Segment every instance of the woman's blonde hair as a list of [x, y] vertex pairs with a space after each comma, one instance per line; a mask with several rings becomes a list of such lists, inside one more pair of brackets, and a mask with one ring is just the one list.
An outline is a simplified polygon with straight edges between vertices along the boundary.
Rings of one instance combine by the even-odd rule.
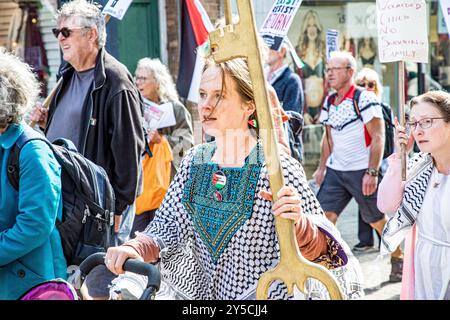
[[163, 102], [177, 101], [179, 100], [177, 91], [173, 80], [166, 66], [162, 64], [160, 60], [158, 59], [143, 58], [138, 61], [136, 71], [141, 70], [145, 72], [155, 80], [159, 84], [158, 89], [158, 96], [162, 103]]
[[10, 124], [20, 123], [25, 115], [35, 103], [39, 93], [39, 84], [29, 65], [23, 62], [17, 57], [0, 49], [0, 127], [4, 128]]
[[325, 47], [325, 43], [323, 39], [322, 40], [323, 27], [320, 22], [319, 16], [317, 12], [313, 10], [309, 10], [304, 16], [300, 31], [300, 35], [298, 43], [296, 50], [300, 52], [299, 53], [300, 57], [304, 57], [308, 46], [309, 40], [307, 33], [308, 27], [309, 18], [313, 18], [315, 22], [315, 26], [317, 29], [317, 36], [315, 42], [316, 50], [320, 57], [323, 57]]
[[382, 86], [379, 77], [378, 73], [372, 69], [368, 68], [364, 68], [359, 71], [355, 77], [355, 81], [356, 83], [364, 81], [372, 81], [375, 83], [374, 92], [377, 97], [381, 99], [382, 95]]

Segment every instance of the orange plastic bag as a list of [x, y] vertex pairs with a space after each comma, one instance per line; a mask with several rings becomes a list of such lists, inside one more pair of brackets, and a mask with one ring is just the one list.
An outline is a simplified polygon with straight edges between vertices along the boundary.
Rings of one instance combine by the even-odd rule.
[[159, 144], [154, 143], [150, 144], [150, 149], [153, 155], [151, 158], [146, 154], [143, 160], [143, 182], [144, 188], [142, 193], [136, 200], [136, 214], [138, 215], [147, 211], [157, 209], [161, 204], [168, 189], [170, 183], [171, 163], [173, 159], [172, 151], [168, 141], [163, 135], [161, 141]]

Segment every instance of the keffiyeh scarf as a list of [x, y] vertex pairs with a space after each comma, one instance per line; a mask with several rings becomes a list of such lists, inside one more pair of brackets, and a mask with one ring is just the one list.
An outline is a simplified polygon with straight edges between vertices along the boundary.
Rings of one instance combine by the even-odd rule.
[[393, 216], [389, 219], [384, 228], [382, 236], [380, 251], [382, 255], [393, 252], [404, 239], [416, 220], [417, 214], [420, 212], [434, 166], [431, 155], [427, 153], [419, 153], [410, 160], [408, 166], [408, 175], [402, 202], [399, 208]]

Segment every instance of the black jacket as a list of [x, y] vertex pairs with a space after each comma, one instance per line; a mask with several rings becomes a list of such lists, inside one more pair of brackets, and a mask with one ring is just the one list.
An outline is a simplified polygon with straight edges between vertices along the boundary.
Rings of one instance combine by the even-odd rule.
[[[116, 198], [116, 214], [121, 214], [126, 207], [134, 202], [137, 194], [138, 182], [138, 177], [140, 169], [140, 157], [144, 149], [144, 139], [142, 127], [142, 99], [126, 67], [109, 54], [104, 49], [100, 49], [94, 71], [94, 85], [83, 105], [83, 113], [84, 117], [81, 124], [80, 151], [85, 157], [104, 168], [107, 173], [114, 190]], [[74, 71], [73, 67], [65, 62], [60, 68], [60, 74], [63, 78], [62, 84], [58, 87], [50, 105], [46, 133], [52, 120], [53, 115], [58, 105], [60, 92], [69, 81]]]
[[286, 111], [290, 110], [297, 112], [302, 115], [304, 107], [304, 95], [302, 83], [300, 77], [296, 74], [291, 71], [288, 66], [283, 72], [275, 81], [272, 85], [276, 92], [279, 100], [282, 104], [283, 109]]

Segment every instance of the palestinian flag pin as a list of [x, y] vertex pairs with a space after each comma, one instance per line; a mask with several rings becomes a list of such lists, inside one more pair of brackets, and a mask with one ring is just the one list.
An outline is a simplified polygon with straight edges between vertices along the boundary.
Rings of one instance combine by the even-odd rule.
[[251, 127], [256, 128], [257, 128], [257, 121], [254, 119], [250, 120], [249, 119], [248, 123]]
[[226, 184], [227, 180], [226, 176], [222, 171], [218, 171], [214, 173], [212, 180], [213, 184], [217, 190], [220, 190], [224, 188]]
[[218, 191], [215, 191], [214, 195], [216, 200], [220, 202], [221, 201], [223, 200], [222, 194]]

